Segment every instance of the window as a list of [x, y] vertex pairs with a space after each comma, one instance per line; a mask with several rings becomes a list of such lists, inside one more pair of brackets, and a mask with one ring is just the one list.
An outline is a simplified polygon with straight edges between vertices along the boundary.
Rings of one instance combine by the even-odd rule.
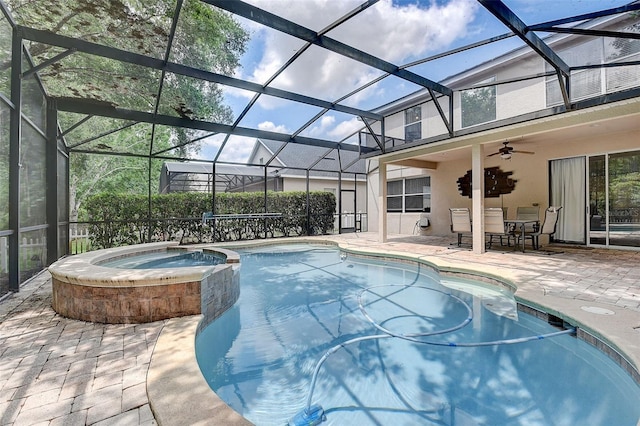
[[[496, 120], [496, 86], [489, 86], [466, 90], [461, 92], [461, 125], [463, 128], [480, 124]], [[495, 81], [496, 77], [492, 77], [484, 81], [480, 82], [480, 84], [490, 83]]]
[[[570, 94], [572, 102], [634, 87], [640, 76], [640, 66], [636, 65], [596, 69], [576, 70], [571, 72], [570, 81]], [[605, 63], [626, 62], [632, 62], [640, 59], [640, 40], [623, 38], [607, 37], [600, 37], [585, 43], [567, 48], [558, 52], [560, 56], [569, 66], [594, 65]], [[557, 76], [551, 76], [546, 79], [547, 106], [553, 106], [563, 104]], [[638, 28], [635, 24], [621, 29], [621, 32], [638, 33]], [[553, 69], [548, 63], [545, 70], [549, 71]]]
[[405, 110], [405, 142], [409, 142], [415, 140], [421, 139], [422, 135], [421, 120], [422, 120], [421, 113], [421, 106], [417, 106]]
[[391, 181], [387, 182], [387, 212], [402, 212], [403, 186], [403, 180], [396, 181]]
[[[640, 60], [640, 40], [636, 39], [617, 38], [609, 37], [604, 39], [604, 56], [606, 62], [627, 62]], [[628, 88], [635, 87], [638, 80], [640, 80], [640, 66], [636, 65], [616, 67], [606, 69], [606, 87], [607, 93], [609, 93]], [[637, 24], [625, 28], [621, 31], [628, 32], [638, 33], [640, 29]]]
[[[602, 69], [573, 70], [570, 77], [570, 92], [571, 101], [574, 101], [599, 95], [602, 91]], [[559, 56], [570, 66], [585, 65], [593, 65], [602, 63], [603, 47], [602, 37], [585, 43], [562, 50], [558, 52]], [[547, 77], [546, 82], [546, 100], [547, 106], [553, 106], [562, 104], [563, 100], [558, 81], [558, 77], [555, 75]], [[553, 67], [547, 63], [545, 66], [545, 71], [553, 71]]]
[[387, 182], [387, 212], [431, 212], [431, 196], [430, 177], [424, 176], [422, 177], [391, 181]]

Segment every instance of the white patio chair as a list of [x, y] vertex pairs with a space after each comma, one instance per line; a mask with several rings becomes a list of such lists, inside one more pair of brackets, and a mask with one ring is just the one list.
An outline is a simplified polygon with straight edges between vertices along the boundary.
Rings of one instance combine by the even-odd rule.
[[[546, 235], [551, 236], [556, 232], [556, 228], [559, 217], [559, 211], [563, 208], [560, 206], [549, 206], [545, 211], [545, 215], [544, 220], [542, 224], [539, 229], [533, 232], [525, 234], [525, 240], [529, 238], [532, 240], [532, 245], [535, 250], [539, 249], [539, 237], [542, 235]], [[520, 236], [518, 236], [519, 241]]]
[[[539, 206], [521, 206], [517, 207], [516, 214], [516, 220], [532, 220], [539, 221]], [[531, 224], [527, 224], [525, 227], [525, 231], [527, 234], [531, 232], [537, 231], [538, 225]], [[516, 230], [517, 233], [519, 230]]]
[[510, 246], [510, 238], [514, 236], [505, 225], [504, 218], [504, 210], [501, 208], [485, 208], [484, 213], [484, 229], [485, 235], [489, 237], [487, 243], [487, 247], [491, 249], [493, 237], [500, 237], [500, 245], [504, 245], [503, 238], [507, 237], [507, 245]]
[[457, 233], [457, 246], [460, 247], [462, 242], [462, 236], [465, 234], [470, 234], [472, 230], [470, 212], [468, 208], [450, 208], [451, 230], [453, 233]]

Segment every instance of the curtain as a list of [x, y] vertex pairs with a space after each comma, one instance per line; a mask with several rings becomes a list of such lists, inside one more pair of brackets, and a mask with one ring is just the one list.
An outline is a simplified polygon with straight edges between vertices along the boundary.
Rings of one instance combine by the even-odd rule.
[[556, 232], [553, 237], [556, 240], [570, 242], [586, 243], [585, 229], [586, 183], [586, 161], [585, 156], [556, 160], [550, 161], [551, 205], [556, 206], [562, 206]]

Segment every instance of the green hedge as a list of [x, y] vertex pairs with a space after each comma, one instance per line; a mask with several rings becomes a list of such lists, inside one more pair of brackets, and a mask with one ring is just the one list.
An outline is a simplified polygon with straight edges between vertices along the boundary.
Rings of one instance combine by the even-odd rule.
[[[323, 191], [309, 192], [310, 213], [309, 219], [306, 211], [307, 195], [304, 191], [291, 192], [267, 192], [268, 213], [279, 213], [278, 218], [230, 218], [216, 219], [215, 226], [203, 225], [202, 214], [211, 211], [211, 195], [203, 193], [178, 193], [155, 195], [151, 197], [151, 217], [146, 216], [149, 210], [149, 200], [147, 196], [122, 194], [100, 194], [90, 197], [85, 204], [89, 217], [92, 248], [105, 248], [146, 242], [151, 232], [151, 241], [179, 240], [183, 243], [243, 240], [270, 237], [326, 234], [333, 229], [336, 200], [332, 193]], [[216, 193], [216, 215], [231, 215], [264, 213], [264, 193]]]

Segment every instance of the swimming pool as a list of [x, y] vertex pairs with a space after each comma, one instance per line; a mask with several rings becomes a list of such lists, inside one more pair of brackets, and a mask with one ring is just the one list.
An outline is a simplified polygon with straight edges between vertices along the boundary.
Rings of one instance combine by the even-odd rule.
[[517, 339], [557, 332], [556, 328], [516, 310], [511, 293], [466, 280], [445, 279], [417, 264], [383, 262], [342, 256], [333, 248], [297, 245], [241, 252], [241, 295], [236, 305], [196, 336], [196, 356], [210, 387], [230, 406], [257, 425], [283, 425], [306, 406], [313, 374], [322, 356], [342, 342], [382, 333], [365, 317], [359, 305], [375, 323], [397, 334], [427, 333], [459, 326], [469, 315], [466, 306], [470, 306], [474, 319], [457, 331], [421, 338], [435, 344], [421, 344], [396, 338], [367, 340], [340, 347], [321, 365], [313, 391], [313, 403], [322, 405], [327, 419], [323, 424], [380, 424], [384, 425], [445, 424], [467, 425], [544, 424], [635, 425], [640, 417], [640, 390], [631, 377], [600, 352], [581, 340], [567, 335], [517, 344], [463, 347], [462, 344]]

